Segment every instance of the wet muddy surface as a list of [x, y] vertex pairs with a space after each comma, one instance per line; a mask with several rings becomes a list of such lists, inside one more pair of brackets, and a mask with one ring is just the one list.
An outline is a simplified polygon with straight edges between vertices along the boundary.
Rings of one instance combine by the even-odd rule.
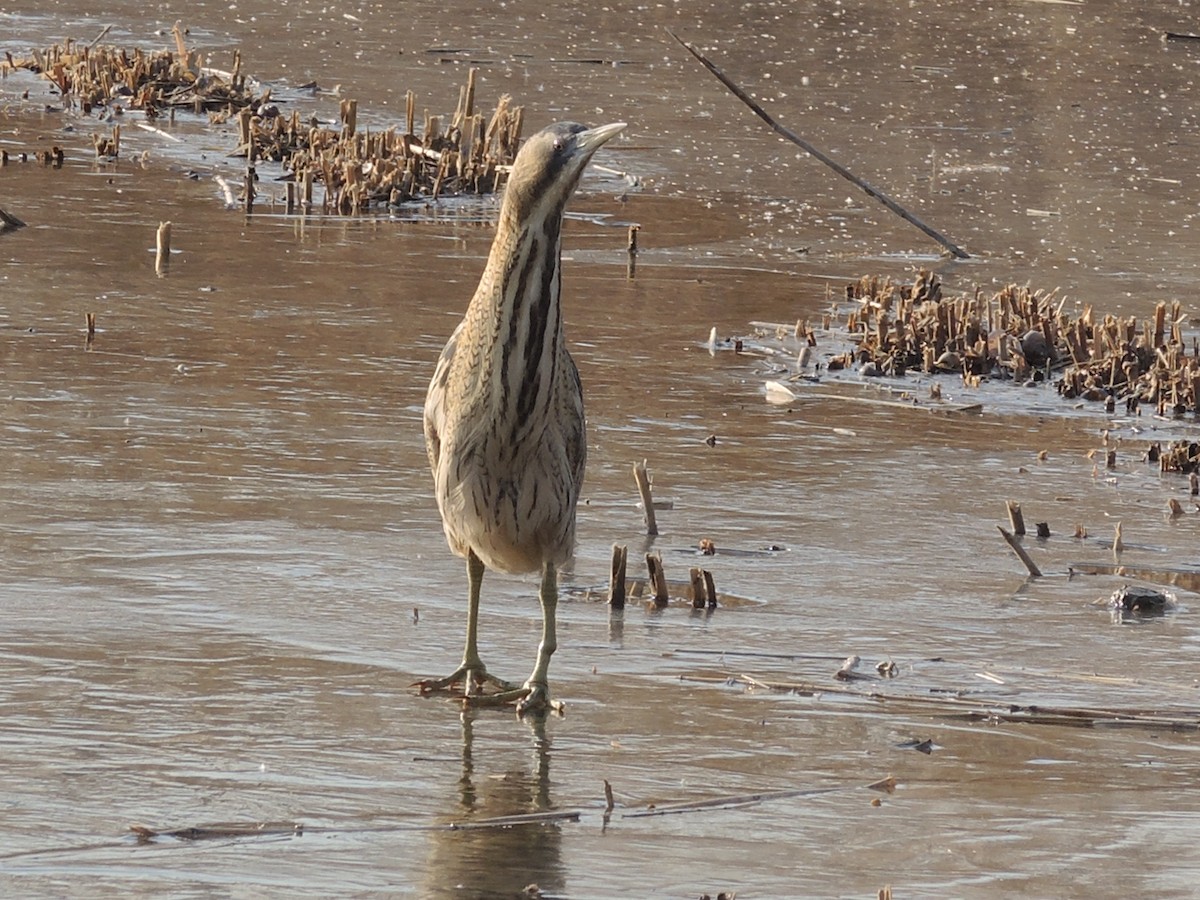
[[[788, 369], [787, 357], [707, 350], [708, 334], [750, 335], [753, 323], [817, 318], [858, 275], [934, 268], [954, 290], [1019, 281], [1064, 291], [1069, 303], [1145, 319], [1158, 301], [1181, 299], [1189, 316], [1198, 278], [1194, 190], [1199, 46], [1160, 37], [1190, 27], [1187, 6], [1134, 14], [1119, 3], [883, 4], [626, 7], [507, 5], [500, 16], [453, 4], [417, 21], [372, 4], [341, 10], [296, 2], [191, 5], [188, 38], [222, 68], [238, 47], [247, 69], [280, 91], [315, 80], [325, 91], [292, 101], [332, 119], [339, 94], [359, 99], [359, 123], [395, 123], [409, 88], [432, 110], [452, 111], [467, 64], [480, 65], [480, 104], [510, 91], [532, 129], [561, 118], [631, 123], [598, 157], [571, 208], [564, 275], [568, 337], [585, 385], [591, 438], [576, 557], [564, 580], [553, 687], [568, 713], [540, 724], [416, 696], [414, 680], [448, 672], [460, 656], [467, 579], [443, 540], [421, 438], [421, 404], [438, 352], [464, 310], [489, 248], [494, 199], [375, 217], [288, 216], [265, 200], [251, 217], [227, 208], [214, 175], [240, 179], [232, 129], [179, 115], [168, 139], [125, 122], [119, 162], [96, 163], [90, 136], [111, 126], [82, 116], [26, 73], [0, 80], [0, 145], [11, 153], [64, 146], [61, 171], [16, 159], [0, 170], [0, 206], [29, 224], [0, 238], [0, 883], [10, 895], [513, 897], [535, 882], [547, 897], [870, 896], [889, 883], [899, 896], [1191, 896], [1199, 867], [1198, 733], [1171, 724], [1200, 722], [1195, 595], [1183, 590], [1167, 615], [1123, 623], [1095, 604], [1129, 579], [1066, 575], [1072, 562], [1113, 563], [1114, 525], [1122, 523], [1123, 564], [1194, 568], [1200, 520], [1183, 475], [1164, 476], [1141, 459], [1149, 439], [1195, 436], [1194, 422], [1112, 416], [1060, 400], [1051, 389], [943, 383], [944, 396], [983, 412], [945, 415], [859, 401], [929, 390], [929, 379], [821, 382], [773, 405], [762, 387]], [[684, 578], [705, 538], [717, 587], [752, 601], [711, 612], [610, 610], [584, 593], [606, 581], [612, 543], [662, 551], [669, 577]], [[69, 36], [151, 48], [169, 46], [170, 10], [47, 3], [36, 13], [0, 6], [0, 49], [19, 55]], [[664, 34], [667, 26], [698, 45], [780, 119], [967, 248], [973, 258], [951, 265], [923, 235], [765, 129]], [[532, 664], [538, 625], [535, 578], [487, 577], [480, 648], [493, 671], [520, 679]], [[1047, 576], [1033, 581], [997, 534], [1009, 498], [1053, 534], [1025, 543]], [[645, 458], [655, 479], [661, 537], [645, 538], [630, 468]], [[265, 834], [136, 840], [132, 823], [158, 831], [273, 822]], [[987, 714], [1028, 708], [1146, 713], [1123, 727], [1103, 712], [1068, 724]], [[171, 220], [174, 252], [165, 278], [154, 273], [154, 230]], [[493, 817], [569, 812], [572, 818], [499, 827]], [[628, 223], [642, 226], [633, 277], [624, 249]], [[833, 678], [851, 654], [872, 682]], [[1101, 430], [1120, 442], [1115, 468], [1104, 468]], [[892, 774], [893, 794], [866, 788]], [[605, 779], [617, 804], [605, 819]]]

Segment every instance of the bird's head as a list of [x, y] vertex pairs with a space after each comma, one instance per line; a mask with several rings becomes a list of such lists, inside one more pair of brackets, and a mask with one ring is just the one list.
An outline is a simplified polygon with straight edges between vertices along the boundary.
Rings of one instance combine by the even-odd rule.
[[557, 123], [539, 131], [524, 142], [513, 164], [506, 189], [505, 204], [512, 204], [519, 220], [538, 207], [562, 208], [575, 188], [584, 169], [598, 148], [625, 128], [627, 123], [619, 122], [590, 129], [577, 123]]

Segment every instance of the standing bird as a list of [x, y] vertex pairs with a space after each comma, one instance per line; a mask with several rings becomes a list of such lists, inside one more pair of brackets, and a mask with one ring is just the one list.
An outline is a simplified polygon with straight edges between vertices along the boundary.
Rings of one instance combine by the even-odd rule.
[[[594, 151], [625, 128], [621, 122], [590, 129], [574, 123], [558, 123], [527, 139], [513, 163], [486, 267], [464, 317], [443, 350], [428, 391], [424, 412], [425, 440], [446, 537], [452, 552], [466, 558], [469, 586], [466, 640], [462, 664], [447, 678], [418, 682], [423, 693], [462, 685], [464, 697], [473, 697], [489, 682], [501, 688], [491, 701], [516, 701], [519, 714], [549, 707], [548, 666], [556, 645], [557, 570], [573, 551], [576, 507], [584, 474], [586, 450], [583, 400], [578, 371], [564, 343], [560, 305], [561, 233], [564, 209]], [[542, 636], [533, 672], [521, 688], [489, 675], [477, 651], [477, 627], [481, 584], [485, 567], [514, 574], [541, 569]]]

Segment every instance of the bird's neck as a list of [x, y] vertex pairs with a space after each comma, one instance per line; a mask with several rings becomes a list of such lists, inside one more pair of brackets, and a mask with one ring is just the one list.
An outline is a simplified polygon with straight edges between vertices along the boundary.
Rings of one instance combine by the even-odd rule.
[[494, 409], [515, 426], [532, 420], [540, 405], [550, 402], [551, 389], [558, 377], [559, 346], [562, 340], [560, 304], [560, 259], [562, 206], [531, 215], [526, 211], [519, 213], [506, 203], [502, 207], [499, 228], [471, 308], [477, 324], [490, 336], [490, 349], [486, 351], [494, 394]]

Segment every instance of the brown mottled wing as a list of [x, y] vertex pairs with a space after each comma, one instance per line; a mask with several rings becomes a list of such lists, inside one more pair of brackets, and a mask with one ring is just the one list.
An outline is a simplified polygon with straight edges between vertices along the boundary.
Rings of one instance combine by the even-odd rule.
[[582, 387], [578, 370], [570, 354], [564, 351], [563, 355], [565, 360], [564, 375], [567, 389], [562, 392], [563, 402], [566, 406], [562, 420], [565, 426], [564, 439], [570, 468], [575, 500], [579, 497], [584, 479], [586, 464], [586, 426]]
[[447, 384], [459, 337], [465, 323], [460, 322], [445, 346], [440, 356], [427, 393], [424, 409], [424, 433], [427, 453], [430, 466], [436, 478], [441, 449], [441, 437], [446, 417]]

